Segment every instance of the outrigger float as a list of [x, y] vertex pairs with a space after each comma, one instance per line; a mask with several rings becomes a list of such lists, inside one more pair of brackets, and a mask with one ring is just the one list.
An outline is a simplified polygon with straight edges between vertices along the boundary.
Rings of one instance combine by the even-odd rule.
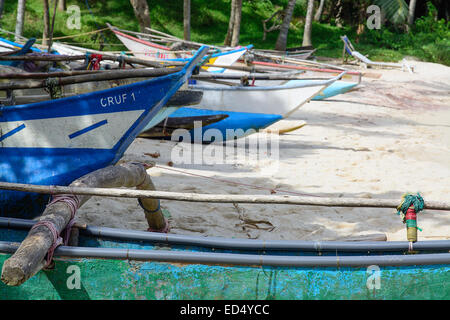
[[[0, 283], [0, 296], [4, 299], [226, 299], [450, 299], [450, 240], [408, 242], [404, 241], [358, 241], [354, 238], [347, 241], [279, 241], [208, 237], [200, 237], [79, 225], [75, 225], [78, 235], [74, 246], [59, 246], [54, 253], [54, 263], [51, 269], [40, 271], [19, 286], [10, 286]], [[53, 194], [71, 193], [82, 195], [101, 195], [145, 199], [168, 199], [182, 201], [304, 204], [326, 206], [393, 207], [393, 200], [375, 199], [333, 198], [321, 199], [295, 196], [229, 195], [200, 195], [153, 191], [93, 188], [59, 187], [51, 187]], [[2, 281], [6, 264], [14, 252], [20, 251], [19, 244], [33, 228], [35, 221], [7, 218], [0, 218], [0, 261], [3, 265]], [[0, 183], [0, 189], [29, 190], [36, 192], [48, 192], [50, 187]], [[424, 205], [425, 209], [450, 210], [450, 203], [429, 202]]]

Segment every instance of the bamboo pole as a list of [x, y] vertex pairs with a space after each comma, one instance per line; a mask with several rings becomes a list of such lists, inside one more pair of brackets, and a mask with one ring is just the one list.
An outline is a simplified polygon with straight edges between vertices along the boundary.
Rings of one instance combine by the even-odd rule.
[[76, 70], [74, 71], [69, 71], [47, 72], [34, 72], [12, 73], [0, 73], [0, 79], [42, 79], [56, 77], [64, 77], [82, 75], [99, 73], [104, 72], [109, 72], [113, 70]]
[[[175, 73], [183, 69], [179, 67], [173, 68], [146, 69], [128, 70], [121, 70], [107, 71], [91, 74], [85, 74], [63, 77], [55, 77], [50, 79], [55, 79], [56, 83], [55, 84], [60, 86], [64, 85], [88, 82], [98, 81], [113, 80], [131, 78], [142, 78], [157, 77], [174, 73]], [[42, 88], [47, 87], [47, 79], [40, 81], [32, 81], [17, 83], [0, 83], [0, 90], [8, 90], [27, 89]]]
[[208, 67], [221, 68], [233, 70], [250, 72], [253, 73], [266, 73], [273, 72], [274, 68], [272, 67], [258, 67], [254, 66], [234, 65], [231, 66], [227, 65], [223, 65], [205, 64], [204, 67]]
[[[53, 244], [53, 235], [50, 229], [44, 225], [40, 225], [30, 231], [17, 250], [3, 265], [1, 279], [6, 284], [12, 286], [16, 286], [20, 285], [39, 271], [45, 266], [44, 258]], [[87, 188], [96, 186], [107, 187], [136, 187], [142, 189], [155, 189], [146, 171], [146, 166], [136, 163], [123, 163], [116, 166], [110, 166], [90, 173], [74, 181], [70, 186]], [[72, 217], [72, 210], [70, 205], [66, 202], [58, 201], [49, 204], [40, 218], [38, 222], [45, 222], [53, 225], [58, 235], [66, 228]], [[160, 209], [155, 211], [159, 207], [158, 200], [150, 199], [143, 199], [140, 203], [146, 212], [146, 216], [151, 228], [156, 229], [161, 229], [166, 227], [166, 223]], [[75, 196], [78, 200], [78, 207], [82, 206], [90, 197], [90, 195]], [[69, 193], [68, 195], [73, 198], [75, 197]]]
[[[199, 80], [212, 79], [234, 79], [238, 80], [243, 79], [254, 80], [252, 79], [259, 80], [282, 80], [303, 79], [307, 78], [300, 78], [299, 75], [305, 72], [301, 71], [297, 72], [292, 73], [288, 72], [284, 73], [262, 74], [228, 74], [208, 73], [204, 73], [192, 76], [191, 75], [191, 79]], [[306, 80], [318, 80], [319, 78], [309, 78]], [[320, 78], [322, 80], [325, 78]]]
[[[39, 193], [50, 194], [69, 194], [101, 196], [131, 198], [152, 198], [179, 201], [194, 202], [229, 203], [277, 204], [303, 205], [316, 206], [357, 207], [382, 208], [395, 208], [399, 205], [399, 200], [391, 199], [342, 198], [320, 197], [306, 197], [282, 195], [235, 195], [183, 193], [159, 191], [145, 191], [121, 189], [113, 189], [97, 188], [54, 186], [35, 185], [0, 182], [0, 189]], [[450, 211], [450, 202], [440, 201], [425, 201], [425, 209]]]
[[[43, 56], [35, 55], [27, 55], [23, 56], [0, 56], [0, 61], [64, 61], [68, 61], [85, 60], [87, 55], [73, 55], [69, 56], [65, 55], [47, 55]], [[182, 62], [170, 62], [158, 61], [158, 62], [147, 60], [140, 59], [122, 55], [108, 55], [102, 54], [102, 60], [107, 60], [117, 62], [123, 61], [127, 63], [137, 64], [149, 67], [160, 68], [171, 66], [182, 66], [186, 63]]]
[[[170, 42], [180, 42], [187, 45], [190, 45], [198, 47], [204, 46], [206, 44], [190, 41], [189, 41], [173, 36], [148, 27], [146, 27], [146, 29], [152, 32], [160, 35], [163, 40], [165, 36]], [[230, 48], [228, 47], [219, 47], [221, 46], [207, 45], [211, 48], [216, 48], [221, 49]], [[149, 35], [150, 34], [145, 35], [148, 37]]]
[[[333, 73], [338, 74], [342, 72], [340, 70], [330, 69], [315, 68], [297, 65], [289, 64], [280, 64], [267, 62], [259, 61], [251, 61], [252, 65], [265, 66], [269, 68], [282, 69], [290, 69], [310, 71], [328, 73]], [[361, 73], [356, 71], [347, 71], [348, 76], [349, 75], [357, 75], [357, 76], [361, 75]]]
[[280, 56], [269, 54], [261, 53], [254, 50], [250, 51], [256, 56], [258, 56], [272, 59], [272, 60], [280, 62], [285, 62], [300, 65], [308, 65], [325, 68], [330, 68], [344, 71], [346, 70], [345, 68], [329, 64], [322, 63], [308, 60], [291, 58], [284, 56]]

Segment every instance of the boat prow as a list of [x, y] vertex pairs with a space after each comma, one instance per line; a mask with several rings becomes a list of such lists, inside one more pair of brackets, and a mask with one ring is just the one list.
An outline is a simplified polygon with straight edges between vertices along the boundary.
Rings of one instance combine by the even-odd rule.
[[[88, 173], [117, 162], [135, 138], [156, 115], [187, 79], [209, 48], [203, 46], [195, 56], [181, 71], [152, 79], [126, 85], [65, 98], [23, 105], [0, 107], [0, 181], [10, 182], [52, 185], [68, 185], [74, 180]], [[0, 216], [30, 217], [40, 214], [48, 200], [48, 195], [41, 195], [11, 191], [5, 191], [0, 194]]]

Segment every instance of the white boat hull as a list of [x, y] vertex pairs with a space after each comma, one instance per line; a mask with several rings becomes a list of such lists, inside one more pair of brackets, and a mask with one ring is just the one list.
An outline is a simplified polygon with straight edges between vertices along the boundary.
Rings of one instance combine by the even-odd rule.
[[190, 88], [203, 91], [203, 97], [201, 103], [193, 108], [200, 108], [220, 111], [258, 113], [265, 114], [276, 114], [286, 118], [305, 104], [338, 79], [341, 76], [328, 80], [305, 84], [297, 84], [293, 85], [287, 84], [276, 86], [266, 87], [239, 86], [233, 87], [215, 86], [191, 85]]

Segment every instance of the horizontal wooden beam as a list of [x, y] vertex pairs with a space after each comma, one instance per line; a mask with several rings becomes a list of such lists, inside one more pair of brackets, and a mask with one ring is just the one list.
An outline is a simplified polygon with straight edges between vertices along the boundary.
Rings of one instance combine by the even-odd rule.
[[[338, 207], [360, 207], [383, 208], [396, 208], [400, 203], [401, 199], [377, 199], [355, 198], [308, 197], [281, 195], [236, 195], [183, 193], [159, 191], [147, 191], [124, 189], [89, 188], [77, 187], [53, 186], [35, 185], [0, 182], [0, 189], [49, 194], [70, 194], [100, 196], [131, 198], [153, 198], [178, 201], [195, 202], [228, 203], [278, 204], [303, 205], [315, 206]], [[425, 201], [425, 209], [450, 211], [450, 202], [440, 201]]]

